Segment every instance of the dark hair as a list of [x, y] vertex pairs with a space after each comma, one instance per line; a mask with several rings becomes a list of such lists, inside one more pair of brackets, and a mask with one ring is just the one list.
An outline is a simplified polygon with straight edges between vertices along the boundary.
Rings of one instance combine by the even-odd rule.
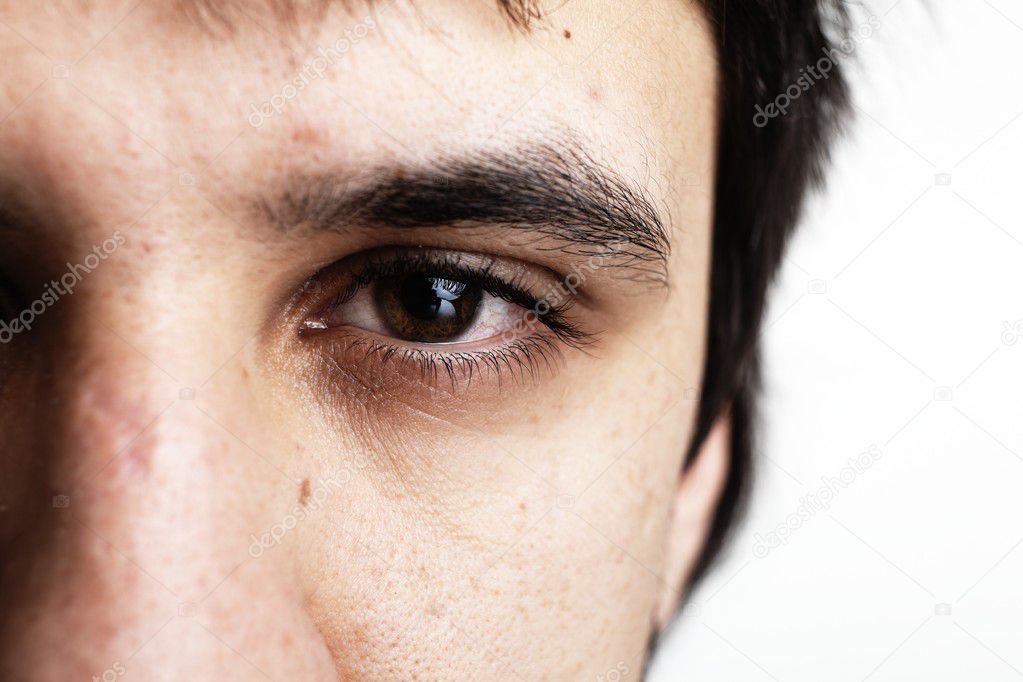
[[[846, 81], [835, 44], [845, 34], [849, 18], [840, 0], [703, 0], [716, 34], [721, 76], [721, 112], [707, 348], [703, 382], [696, 426], [685, 461], [688, 468], [717, 418], [727, 412], [731, 415], [731, 462], [723, 494], [714, 516], [707, 544], [689, 580], [690, 587], [703, 576], [722, 548], [729, 531], [743, 509], [751, 473], [759, 373], [758, 344], [767, 291], [781, 261], [784, 247], [796, 224], [808, 189], [820, 183], [830, 147], [849, 107]], [[769, 107], [784, 94], [787, 114]], [[829, 72], [814, 70], [824, 59]], [[800, 92], [794, 97], [786, 94], [795, 86]]]

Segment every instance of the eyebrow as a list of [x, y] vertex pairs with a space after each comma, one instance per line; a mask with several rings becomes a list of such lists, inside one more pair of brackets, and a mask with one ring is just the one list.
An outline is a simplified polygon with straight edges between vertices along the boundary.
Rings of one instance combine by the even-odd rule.
[[423, 167], [386, 166], [355, 176], [341, 172], [293, 176], [276, 196], [261, 200], [258, 205], [265, 218], [284, 234], [345, 230], [357, 227], [410, 229], [429, 228], [469, 229], [490, 226], [519, 232], [544, 250], [559, 250], [567, 256], [600, 259], [600, 264], [625, 269], [635, 279], [666, 284], [670, 242], [664, 219], [644, 192], [612, 169], [596, 161], [574, 140], [498, 150], [473, 151], [459, 156], [445, 156]]
[[[233, 29], [239, 17], [247, 18], [249, 11], [246, 5], [251, 4], [251, 0], [173, 0], [177, 11], [201, 26], [209, 28], [215, 25]], [[351, 10], [355, 4], [353, 0], [263, 0], [264, 4], [278, 20], [286, 24], [295, 22], [302, 15], [313, 21], [322, 20], [323, 13], [333, 5], [339, 5]], [[544, 18], [544, 13], [538, 0], [496, 0], [497, 7], [507, 18], [512, 25], [527, 32], [535, 22]], [[365, 0], [365, 4], [370, 8], [375, 4], [375, 0]]]

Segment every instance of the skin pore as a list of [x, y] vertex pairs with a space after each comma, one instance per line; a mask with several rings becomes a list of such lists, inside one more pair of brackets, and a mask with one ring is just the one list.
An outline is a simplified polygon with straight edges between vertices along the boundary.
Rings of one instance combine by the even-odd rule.
[[[684, 0], [562, 3], [521, 31], [489, 0], [394, 0], [372, 3], [225, 4], [217, 11], [169, 0], [0, 3], [0, 253], [5, 319], [13, 319], [77, 263], [89, 270], [0, 350], [0, 679], [122, 679], [597, 679], [614, 669], [640, 677], [650, 635], [668, 620], [704, 537], [724, 474], [728, 439], [715, 435], [685, 477], [678, 476], [696, 412], [704, 355], [717, 115], [715, 49], [701, 8]], [[396, 323], [380, 307], [413, 274], [457, 293], [468, 279], [486, 305], [473, 335], [442, 347], [388, 337]], [[338, 52], [320, 76], [307, 77], [319, 46]]]

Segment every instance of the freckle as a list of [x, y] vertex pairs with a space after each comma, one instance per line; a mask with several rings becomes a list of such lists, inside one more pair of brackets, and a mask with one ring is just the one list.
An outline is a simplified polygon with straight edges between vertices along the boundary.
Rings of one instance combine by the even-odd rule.
[[569, 40], [572, 38], [572, 34], [570, 30], [569, 29], [565, 29], [563, 33], [564, 37], [564, 38]]
[[518, 505], [518, 509], [523, 512], [526, 511], [527, 507], [525, 503], [526, 502], [519, 502]]
[[158, 440], [152, 431], [147, 431], [129, 443], [124, 453], [125, 468], [135, 475], [143, 475], [148, 474], [151, 468], [151, 462]]
[[302, 481], [300, 490], [299, 503], [304, 507], [309, 499], [311, 490], [310, 489], [310, 482], [308, 478], [306, 478]]
[[308, 125], [303, 125], [296, 128], [292, 134], [292, 139], [297, 142], [306, 143], [315, 143], [320, 141], [321, 137], [320, 133], [315, 127]]

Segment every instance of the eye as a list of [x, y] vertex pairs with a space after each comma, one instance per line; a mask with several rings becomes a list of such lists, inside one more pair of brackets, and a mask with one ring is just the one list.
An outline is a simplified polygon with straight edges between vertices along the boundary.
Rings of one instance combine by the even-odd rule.
[[379, 278], [354, 294], [348, 301], [337, 306], [327, 318], [328, 327], [352, 326], [413, 343], [465, 343], [514, 332], [516, 326], [525, 329], [531, 318], [524, 308], [485, 291], [479, 284], [424, 272]]
[[499, 379], [505, 371], [536, 373], [542, 367], [552, 367], [563, 349], [582, 346], [595, 336], [582, 330], [568, 314], [573, 299], [556, 293], [560, 279], [550, 270], [508, 259], [431, 248], [392, 248], [377, 250], [343, 259], [314, 276], [302, 289], [312, 292], [313, 301], [302, 306], [311, 312], [300, 327], [310, 341], [351, 372], [385, 372], [387, 367], [406, 376], [416, 376], [432, 383], [440, 371], [468, 382], [492, 372]]

